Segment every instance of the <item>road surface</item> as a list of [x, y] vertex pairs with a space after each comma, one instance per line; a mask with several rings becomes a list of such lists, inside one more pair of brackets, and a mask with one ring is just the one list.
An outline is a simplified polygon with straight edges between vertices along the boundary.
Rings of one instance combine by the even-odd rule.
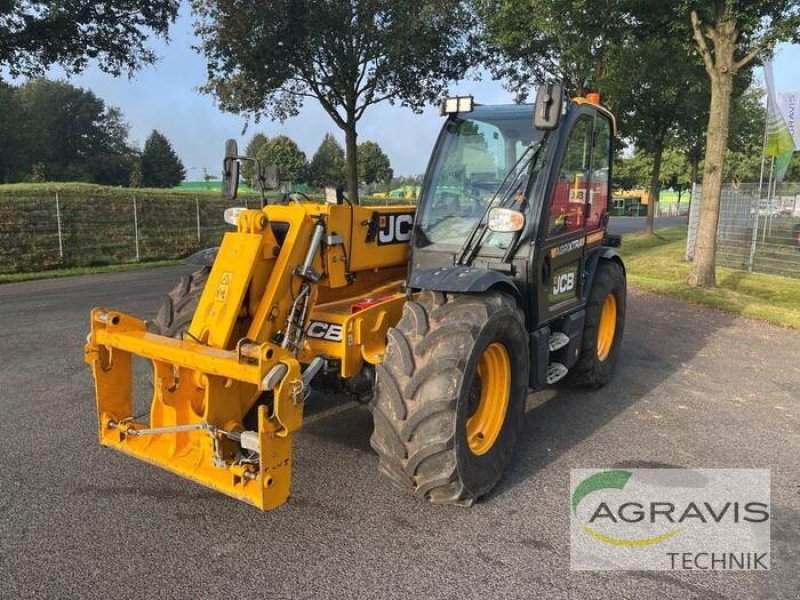
[[[616, 235], [634, 233], [644, 231], [646, 217], [611, 217], [609, 221], [609, 233]], [[686, 225], [688, 222], [688, 217], [684, 216], [682, 217], [657, 217], [654, 221], [654, 226], [656, 230], [679, 225]]]
[[[104, 304], [148, 317], [156, 312], [160, 297], [186, 267], [0, 285], [0, 457], [0, 598], [550, 598], [688, 599], [693, 598], [798, 598], [800, 555], [800, 334], [637, 291], [631, 292], [625, 339], [617, 378], [600, 392], [557, 390], [532, 395], [516, 457], [496, 492], [471, 509], [427, 505], [392, 488], [376, 471], [376, 458], [369, 446], [371, 417], [364, 407], [339, 403], [340, 399], [312, 396], [305, 428], [296, 438], [293, 496], [286, 506], [267, 514], [97, 444], [92, 379], [81, 355], [90, 307]], [[569, 472], [571, 468], [657, 466], [694, 467], [768, 467], [772, 469], [772, 570], [767, 573], [579, 572], [569, 570], [568, 505]]]

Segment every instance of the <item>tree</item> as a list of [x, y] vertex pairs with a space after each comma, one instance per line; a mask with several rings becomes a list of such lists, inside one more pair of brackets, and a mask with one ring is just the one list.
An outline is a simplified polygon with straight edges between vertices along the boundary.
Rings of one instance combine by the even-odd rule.
[[691, 166], [687, 157], [686, 153], [674, 147], [669, 147], [664, 151], [660, 174], [662, 186], [669, 188], [678, 193], [678, 203], [680, 204], [683, 195], [686, 191], [691, 189], [692, 184], [691, 177]]
[[328, 133], [325, 136], [318, 149], [312, 158], [308, 168], [310, 183], [315, 187], [338, 186], [344, 181], [345, 175], [345, 154], [342, 148], [332, 135]]
[[582, 96], [587, 91], [598, 89], [608, 67], [610, 53], [620, 43], [629, 20], [624, 0], [602, 0], [590, 4], [583, 0], [530, 0], [524, 3], [505, 0], [476, 0], [477, 8], [483, 24], [483, 40], [486, 45], [489, 65], [495, 77], [504, 79], [509, 89], [516, 92], [519, 100], [524, 100], [532, 83], [555, 77], [564, 81], [569, 92]]
[[581, 95], [591, 89], [601, 89], [606, 104], [616, 111], [621, 137], [632, 140], [638, 150], [648, 153], [652, 158], [648, 187], [653, 201], [648, 204], [647, 231], [652, 232], [656, 205], [661, 183], [661, 165], [664, 152], [682, 116], [692, 108], [685, 100], [684, 90], [703, 77], [700, 68], [693, 69], [687, 45], [681, 46], [663, 32], [674, 13], [669, 3], [637, 3], [624, 0], [604, 0], [590, 5], [584, 0], [537, 0], [521, 3], [504, 0], [479, 0], [478, 5], [483, 18], [495, 74], [506, 76], [512, 89], [528, 89], [531, 78], [539, 80], [554, 76], [562, 78], [571, 92]]
[[145, 143], [141, 158], [142, 182], [145, 187], [166, 188], [173, 187], [181, 183], [187, 174], [182, 162], [173, 149], [167, 138], [157, 130], [153, 130]]
[[131, 72], [155, 61], [156, 56], [146, 45], [149, 33], [166, 38], [169, 26], [177, 17], [180, 2], [176, 0], [114, 0], [98, 3], [75, 0], [44, 1], [40, 0], [5, 0], [0, 3], [0, 67], [8, 70], [12, 77], [43, 75], [51, 65], [59, 64], [69, 73], [81, 72], [91, 59], [96, 59], [101, 69], [116, 76], [126, 70]]
[[6, 178], [17, 181], [28, 178], [33, 164], [42, 163], [44, 172], [50, 181], [77, 180], [113, 185], [127, 185], [135, 154], [127, 142], [128, 127], [118, 109], [107, 105], [91, 91], [80, 89], [65, 82], [34, 79], [14, 91], [17, 122], [12, 125], [18, 137], [14, 152], [19, 170]]
[[675, 19], [674, 5], [668, 2], [631, 3], [630, 19], [626, 33], [619, 36], [621, 41], [610, 51], [603, 89], [618, 119], [621, 136], [632, 140], [638, 151], [646, 152], [651, 157], [651, 169], [647, 186], [651, 200], [647, 206], [646, 232], [653, 233], [656, 208], [664, 178], [662, 171], [665, 154], [685, 120], [691, 119], [696, 110], [695, 101], [696, 91], [704, 87], [705, 77], [701, 67], [693, 57], [688, 43], [681, 43], [681, 33], [688, 37], [688, 30], [676, 31], [670, 37], [663, 34]]
[[[269, 140], [266, 135], [260, 133], [256, 133], [248, 144], [245, 150], [245, 156], [255, 159], [264, 160], [266, 150]], [[256, 170], [255, 163], [248, 161], [244, 161], [241, 168], [243, 179], [252, 187], [256, 187]]]
[[306, 156], [292, 139], [285, 135], [278, 135], [267, 143], [263, 157], [268, 164], [273, 164], [277, 166], [281, 180], [287, 182], [298, 182], [303, 179], [307, 166]]
[[730, 149], [726, 149], [722, 181], [734, 185], [741, 183], [758, 183], [761, 172], [761, 156], [763, 148], [760, 143], [735, 151]]
[[9, 183], [18, 180], [21, 172], [29, 170], [30, 165], [25, 165], [22, 154], [22, 142], [24, 135], [22, 112], [16, 93], [16, 89], [0, 81], [0, 183]]
[[785, 181], [794, 182], [800, 182], [800, 153], [796, 152], [793, 156], [791, 161], [788, 167], [785, 177]]
[[368, 185], [375, 183], [387, 183], [391, 181], [393, 176], [390, 160], [377, 143], [370, 141], [366, 141], [358, 145], [358, 151], [359, 177], [360, 181]]
[[383, 101], [396, 102], [416, 110], [443, 96], [449, 81], [461, 78], [471, 65], [476, 48], [470, 37], [473, 27], [473, 15], [468, 4], [455, 0], [429, 0], [425, 3], [409, 0], [341, 0], [279, 0], [245, 3], [234, 0], [192, 0], [198, 19], [196, 30], [201, 40], [201, 48], [208, 61], [209, 81], [203, 90], [216, 96], [222, 109], [233, 113], [253, 115], [256, 119], [264, 115], [282, 120], [297, 115], [306, 98], [315, 98], [337, 126], [344, 132], [347, 152], [347, 189], [354, 204], [358, 199], [357, 124], [370, 106]]
[[700, 287], [712, 287], [716, 285], [715, 274], [716, 242], [725, 154], [730, 122], [731, 100], [736, 79], [761, 55], [779, 41], [800, 39], [800, 4], [793, 0], [682, 0], [691, 23], [695, 45], [702, 59], [711, 87], [709, 118], [706, 133], [706, 147], [703, 172], [702, 205], [700, 211], [695, 254], [690, 268], [689, 285]]
[[634, 151], [630, 156], [624, 157], [617, 157], [614, 162], [613, 169], [613, 182], [615, 190], [623, 190], [644, 189], [649, 185], [650, 177], [652, 173], [652, 159], [648, 154], [641, 151]]
[[141, 161], [136, 161], [133, 166], [131, 170], [129, 179], [128, 186], [132, 188], [141, 188], [143, 185], [143, 175], [142, 170]]

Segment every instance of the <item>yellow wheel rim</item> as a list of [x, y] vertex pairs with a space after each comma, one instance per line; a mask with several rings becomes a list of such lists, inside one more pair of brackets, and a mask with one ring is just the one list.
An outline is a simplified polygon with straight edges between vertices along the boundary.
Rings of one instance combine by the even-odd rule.
[[482, 455], [488, 452], [496, 441], [502, 429], [509, 402], [511, 379], [511, 372], [510, 361], [506, 348], [500, 343], [495, 342], [488, 346], [481, 357], [478, 366], [478, 380], [475, 384], [480, 386], [480, 394], [476, 409], [466, 420], [466, 436], [469, 447], [473, 454]]
[[600, 361], [605, 361], [608, 357], [612, 348], [615, 336], [617, 321], [617, 303], [616, 298], [612, 292], [607, 297], [604, 302], [601, 310], [598, 328], [597, 343], [597, 354]]

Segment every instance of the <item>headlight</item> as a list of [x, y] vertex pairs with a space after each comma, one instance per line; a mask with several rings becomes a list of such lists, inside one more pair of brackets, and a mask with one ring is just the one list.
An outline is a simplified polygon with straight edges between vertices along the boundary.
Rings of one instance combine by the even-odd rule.
[[520, 231], [523, 228], [525, 221], [524, 215], [520, 212], [512, 209], [495, 207], [491, 209], [488, 214], [488, 227], [490, 231], [500, 233], [507, 233]]
[[248, 209], [244, 207], [232, 207], [224, 210], [224, 221], [229, 224], [238, 227], [238, 222], [240, 215]]

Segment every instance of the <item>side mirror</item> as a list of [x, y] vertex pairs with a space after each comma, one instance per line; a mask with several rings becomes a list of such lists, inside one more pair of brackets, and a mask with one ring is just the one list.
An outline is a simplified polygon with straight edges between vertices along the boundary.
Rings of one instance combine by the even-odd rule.
[[225, 142], [225, 154], [223, 164], [222, 191], [223, 197], [227, 200], [233, 200], [237, 197], [238, 191], [239, 176], [240, 164], [238, 158], [238, 147], [235, 140], [230, 139]]
[[560, 120], [563, 97], [563, 86], [559, 83], [550, 82], [540, 85], [537, 91], [534, 115], [534, 126], [541, 130], [553, 130], [557, 128]]
[[261, 189], [265, 191], [278, 189], [280, 187], [279, 170], [276, 164], [265, 164], [259, 163], [259, 170], [258, 181]]

